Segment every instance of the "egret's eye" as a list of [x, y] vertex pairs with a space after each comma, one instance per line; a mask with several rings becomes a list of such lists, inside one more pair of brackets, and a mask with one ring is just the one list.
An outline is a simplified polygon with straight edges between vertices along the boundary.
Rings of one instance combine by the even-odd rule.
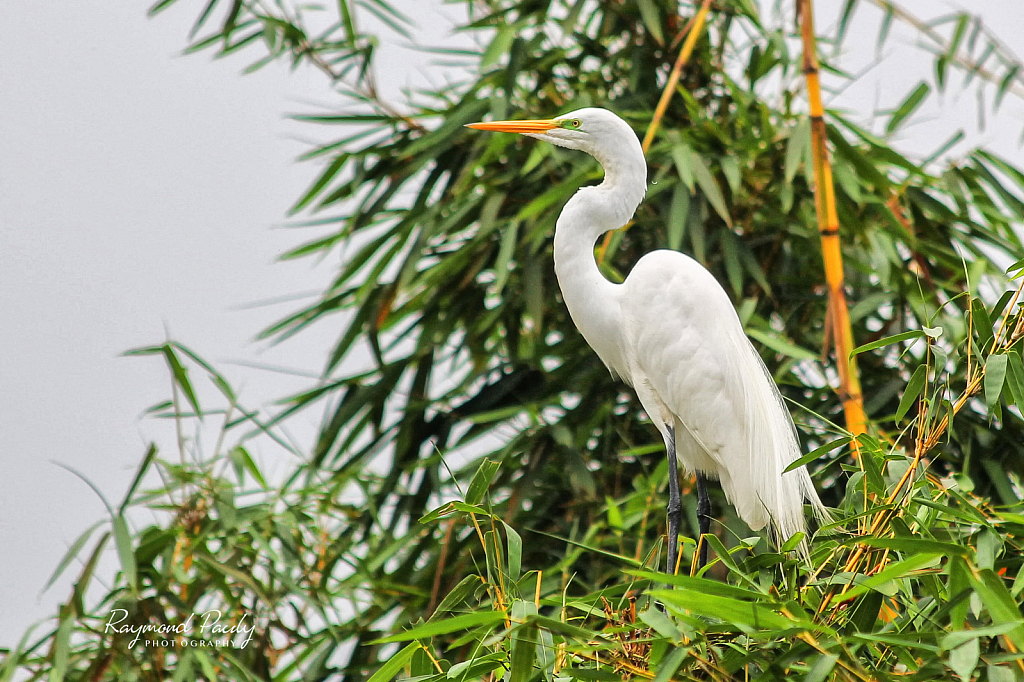
[[580, 128], [582, 124], [582, 123], [579, 119], [575, 119], [571, 121], [571, 126], [574, 128]]

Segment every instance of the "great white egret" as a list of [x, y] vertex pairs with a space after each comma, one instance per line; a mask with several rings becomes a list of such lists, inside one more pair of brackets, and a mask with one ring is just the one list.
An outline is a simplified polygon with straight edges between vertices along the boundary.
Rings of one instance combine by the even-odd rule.
[[[665, 440], [669, 465], [668, 572], [676, 571], [681, 510], [677, 462], [696, 474], [700, 538], [710, 531], [710, 507], [705, 478], [717, 478], [737, 513], [754, 531], [767, 527], [779, 543], [806, 529], [803, 505], [805, 498], [819, 518], [828, 518], [804, 466], [784, 474], [784, 469], [801, 456], [795, 425], [769, 372], [748, 339], [727, 293], [706, 269], [686, 254], [660, 249], [642, 256], [621, 285], [610, 282], [601, 274], [594, 256], [594, 244], [603, 234], [627, 224], [646, 193], [647, 170], [644, 154], [635, 132], [619, 116], [601, 108], [584, 108], [554, 119], [475, 123], [468, 126], [482, 130], [518, 133], [592, 155], [604, 167], [605, 177], [600, 185], [581, 188], [563, 207], [554, 232], [554, 267], [565, 304], [577, 328], [609, 370], [634, 388], [644, 409]], [[707, 542], [700, 541], [700, 566], [706, 563]], [[806, 543], [801, 543], [800, 552], [807, 557]]]

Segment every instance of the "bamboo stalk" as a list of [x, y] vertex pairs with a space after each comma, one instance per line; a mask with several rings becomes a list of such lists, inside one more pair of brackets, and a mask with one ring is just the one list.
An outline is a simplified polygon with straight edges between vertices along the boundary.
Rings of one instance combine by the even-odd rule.
[[834, 187], [827, 147], [827, 134], [822, 103], [811, 0], [798, 0], [803, 48], [803, 71], [806, 78], [811, 120], [815, 202], [829, 297], [828, 305], [840, 384], [839, 392], [843, 405], [847, 429], [856, 436], [866, 431], [866, 417], [864, 412], [856, 359], [850, 355], [854, 347], [852, 329], [844, 291], [843, 270]]
[[[677, 86], [683, 66], [688, 62], [704, 24], [711, 5], [711, 0], [703, 0], [702, 6], [681, 32], [686, 36], [655, 110], [654, 114], [642, 142], [642, 148], [645, 154], [651, 145]], [[596, 256], [599, 264], [603, 263], [604, 258], [614, 232], [605, 233], [602, 243], [598, 248]], [[621, 229], [628, 229], [632, 221]]]
[[684, 29], [686, 37], [655, 110], [652, 120], [642, 142], [643, 152], [647, 152], [655, 136], [668, 105], [674, 93], [680, 77], [682, 67], [688, 62], [704, 24], [711, 4], [711, 0], [704, 0], [700, 9]]

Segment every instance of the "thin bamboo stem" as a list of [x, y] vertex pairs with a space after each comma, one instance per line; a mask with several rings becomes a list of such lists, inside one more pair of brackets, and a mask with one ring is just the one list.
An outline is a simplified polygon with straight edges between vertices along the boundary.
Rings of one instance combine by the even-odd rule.
[[684, 29], [686, 37], [655, 110], [652, 120], [642, 142], [642, 147], [645, 153], [649, 150], [665, 112], [678, 84], [682, 67], [688, 62], [704, 24], [711, 5], [711, 0], [704, 0], [700, 9]]
[[[651, 145], [678, 84], [683, 66], [688, 62], [705, 22], [712, 0], [703, 0], [702, 6], [681, 32], [687, 36], [684, 41], [662, 93], [642, 142], [642, 148], [645, 154]], [[608, 232], [605, 236], [596, 254], [597, 260], [600, 265], [603, 261], [614, 232]], [[622, 230], [628, 229], [633, 221], [629, 222]]]
[[[1005, 76], [1000, 76], [984, 67], [985, 58], [974, 60], [969, 53], [965, 56], [961, 51], [949, 52], [950, 43], [940, 32], [905, 9], [890, 0], [869, 0], [877, 7], [911, 26], [932, 41], [939, 52], [948, 56], [950, 63], [955, 64], [965, 72], [978, 75], [985, 80], [998, 85]], [[1005, 73], [1014, 72], [1013, 80], [1008, 82], [1008, 91], [1024, 100], [1024, 85], [1019, 74], [1024, 65], [1013, 56], [1013, 50], [1009, 48], [994, 34], [987, 28], [981, 29], [981, 18], [977, 18], [978, 30], [983, 30], [990, 47], [981, 53], [988, 56], [990, 48], [995, 48], [999, 57], [999, 62], [1006, 69]]]
[[803, 71], [806, 79], [810, 110], [816, 210], [829, 297], [829, 316], [832, 326], [831, 334], [835, 344], [836, 362], [840, 380], [839, 392], [843, 405], [847, 429], [856, 436], [867, 431], [856, 359], [850, 354], [854, 347], [852, 329], [844, 289], [842, 257], [834, 185], [827, 147], [827, 132], [824, 118], [813, 19], [812, 0], [799, 0], [803, 55]]

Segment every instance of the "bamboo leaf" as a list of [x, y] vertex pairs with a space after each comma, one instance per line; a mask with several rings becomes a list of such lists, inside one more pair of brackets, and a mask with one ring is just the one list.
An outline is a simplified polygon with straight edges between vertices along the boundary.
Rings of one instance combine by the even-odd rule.
[[170, 369], [175, 383], [182, 391], [195, 414], [199, 415], [201, 411], [197, 397], [188, 375], [188, 371], [178, 358], [174, 350], [170, 344], [165, 344], [161, 350]]
[[928, 365], [919, 365], [916, 369], [908, 382], [905, 390], [895, 414], [895, 422], [901, 422], [909, 410], [915, 403], [921, 395], [927, 381]]
[[[684, 142], [676, 142], [671, 149], [671, 153], [675, 167], [680, 178], [692, 194], [695, 188], [695, 184], [691, 159], [693, 153], [689, 146]], [[678, 136], [670, 136], [671, 139]]]
[[518, 30], [515, 26], [502, 24], [498, 29], [490, 43], [484, 52], [480, 62], [480, 68], [485, 69], [496, 64], [501, 57], [508, 54], [514, 38]]
[[358, 35], [355, 26], [348, 0], [338, 0], [339, 15], [340, 15], [345, 32], [346, 40], [350, 49], [355, 49]]
[[521, 622], [525, 620], [525, 624], [518, 627], [512, 632], [509, 666], [508, 682], [525, 682], [533, 676], [537, 649], [539, 642], [538, 630], [536, 626], [530, 624], [529, 617], [537, 615], [537, 609], [534, 603], [522, 600], [518, 600], [512, 603], [511, 612], [512, 619]]
[[799, 168], [800, 164], [811, 141], [810, 118], [802, 117], [792, 131], [787, 140], [784, 164], [784, 175], [787, 186], [791, 184]]
[[921, 570], [937, 566], [943, 554], [933, 552], [929, 553], [925, 552], [891, 564], [881, 571], [861, 581], [854, 587], [842, 594], [838, 594], [833, 597], [833, 603], [841, 603], [848, 599], [854, 598], [871, 590], [882, 591], [879, 587], [896, 580], [908, 577]]
[[44, 593], [49, 589], [65, 570], [72, 560], [76, 558], [84, 545], [87, 542], [93, 531], [104, 522], [100, 521], [87, 528], [75, 541], [69, 548], [58, 564], [53, 573], [42, 589]]
[[971, 302], [971, 310], [973, 327], [978, 336], [978, 342], [981, 348], [986, 348], [990, 346], [993, 340], [993, 326], [986, 307], [983, 301], [979, 298], [974, 297]]
[[668, 654], [663, 658], [658, 667], [658, 671], [651, 682], [668, 682], [671, 680], [688, 653], [687, 649], [683, 647], [677, 647], [670, 650]]
[[521, 536], [508, 524], [502, 521], [502, 525], [505, 527], [507, 542], [507, 575], [512, 582], [516, 582], [519, 580], [521, 573], [523, 546]]
[[888, 5], [884, 7], [884, 14], [882, 19], [876, 44], [876, 51], [880, 51], [887, 39], [890, 31], [895, 14], [893, 6]]
[[672, 200], [667, 223], [667, 245], [669, 249], [678, 251], [682, 246], [686, 228], [688, 214], [690, 209], [690, 194], [683, 183], [675, 183], [672, 194]]
[[1012, 669], [1008, 667], [1004, 667], [991, 664], [986, 665], [987, 682], [1016, 682], [1016, 677]]
[[471, 505], [478, 505], [483, 501], [494, 477], [500, 467], [499, 463], [486, 459], [485, 458], [478, 468], [467, 490], [465, 497], [465, 503]]
[[357, 0], [358, 6], [371, 13], [383, 24], [400, 36], [408, 40], [412, 40], [412, 36], [405, 26], [411, 23], [409, 19], [392, 6], [382, 0]]
[[1006, 94], [1014, 83], [1018, 81], [1018, 78], [1021, 72], [1021, 64], [1015, 64], [1008, 69], [999, 83], [995, 100], [995, 107], [998, 108]]
[[762, 343], [769, 348], [785, 356], [800, 360], [817, 360], [817, 355], [798, 346], [786, 339], [755, 328], [746, 328], [745, 333], [752, 338]]
[[749, 633], [770, 631], [779, 632], [790, 632], [808, 629], [811, 624], [784, 616], [770, 606], [738, 600], [723, 596], [685, 589], [678, 588], [674, 590], [651, 590], [650, 595], [674, 609], [700, 616], [726, 619], [731, 623]]
[[851, 19], [858, 4], [858, 0], [845, 0], [843, 8], [840, 14], [835, 41], [837, 45], [841, 44], [846, 34]]
[[583, 640], [587, 640], [593, 638], [593, 631], [585, 628], [576, 626], [569, 623], [538, 615], [526, 615], [525, 622], [529, 624], [534, 624], [544, 629], [554, 633]]
[[[206, 23], [210, 16], [215, 6], [219, 4], [218, 0], [208, 0], [208, 1], [191, 28], [189, 32], [189, 38], [194, 38]], [[225, 38], [228, 31], [224, 30]]]
[[471, 596], [474, 591], [484, 584], [483, 579], [477, 575], [474, 574], [466, 576], [442, 599], [429, 619], [429, 621], [433, 621], [439, 616], [444, 613], [452, 611], [463, 602]]
[[107, 509], [108, 514], [112, 517], [115, 515], [114, 509], [98, 487], [89, 479], [75, 469], [62, 463], [54, 461], [53, 464], [71, 473], [87, 484], [99, 498]]
[[678, 640], [681, 636], [680, 631], [668, 616], [660, 610], [656, 608], [651, 608], [643, 611], [638, 615], [639, 619], [650, 627], [663, 637], [672, 640]]
[[1022, 618], [1020, 608], [1008, 591], [1001, 577], [989, 568], [978, 571], [978, 576], [969, 576], [975, 590], [981, 599], [992, 620], [994, 625], [1010, 624], [1011, 628], [1006, 631], [1005, 636], [1011, 640], [1018, 650], [1024, 648], [1024, 618]]
[[74, 624], [74, 619], [70, 609], [63, 609], [58, 626], [53, 639], [53, 665], [50, 671], [49, 682], [62, 682], [66, 675], [71, 649], [71, 636]]
[[828, 678], [840, 656], [833, 654], [823, 653], [816, 657], [807, 674], [804, 678], [803, 682], [823, 682]]
[[1008, 358], [1006, 354], [996, 354], [988, 357], [985, 364], [985, 372], [984, 383], [985, 399], [987, 406], [991, 409], [997, 404], [1003, 388], [1004, 380], [1006, 376]]
[[1018, 408], [1024, 413], [1024, 363], [1015, 349], [1007, 353], [1006, 382], [1010, 389], [1011, 395]]
[[149, 16], [153, 16], [165, 9], [178, 0], [160, 0], [152, 5], [149, 9], [147, 13]]
[[857, 347], [851, 351], [851, 357], [866, 352], [912, 339], [916, 339], [926, 336], [925, 331], [913, 330], [880, 339]]
[[119, 557], [123, 573], [128, 584], [133, 592], [137, 592], [137, 566], [131, 534], [123, 515], [119, 514], [113, 518], [113, 530], [117, 552]]
[[660, 13], [654, 4], [653, 0], [638, 0], [637, 4], [639, 8], [644, 25], [658, 44], [659, 45], [664, 45], [664, 37], [662, 31]]
[[898, 130], [901, 125], [924, 101], [930, 92], [930, 87], [926, 82], [921, 82], [905, 99], [897, 108], [891, 117], [886, 127], [886, 131], [889, 135]]
[[[503, 652], [497, 652], [489, 654], [473, 656], [473, 658], [455, 664], [446, 672], [445, 679], [460, 681], [478, 679], [498, 679], [493, 677], [492, 673], [498, 669], [503, 668], [507, 660], [507, 655]], [[423, 676], [435, 671], [432, 665], [424, 669]]]
[[[244, 447], [238, 446], [229, 451], [229, 456], [239, 470], [247, 471], [262, 488], [268, 489], [268, 484], [249, 452]], [[241, 481], [241, 474], [239, 478]]]
[[290, 210], [291, 215], [297, 213], [307, 206], [312, 200], [318, 196], [321, 192], [337, 175], [349, 159], [348, 155], [343, 153], [336, 156], [328, 165], [309, 189], [293, 206]]
[[956, 631], [950, 633], [941, 638], [940, 643], [940, 650], [945, 651], [949, 651], [958, 647], [969, 641], [984, 637], [994, 637], [1005, 634], [1018, 625], [1012, 622], [1006, 622], [997, 625]]
[[728, 184], [731, 193], [734, 197], [740, 193], [742, 182], [741, 170], [737, 159], [733, 156], [722, 156], [720, 160], [721, 167]]
[[127, 507], [130, 503], [137, 489], [152, 463], [154, 462], [158, 451], [155, 445], [151, 444], [148, 448], [124, 497], [121, 504], [118, 509], [118, 514], [123, 515]]
[[726, 224], [731, 227], [732, 222], [727, 209], [724, 197], [717, 182], [710, 172], [702, 157], [695, 153], [691, 153], [690, 160], [694, 178], [702, 191], [716, 211]]
[[980, 657], [980, 645], [977, 638], [972, 638], [950, 651], [948, 663], [949, 667], [956, 673], [959, 678], [965, 682], [970, 682]]
[[969, 14], [965, 13], [961, 13], [957, 19], [957, 23], [955, 27], [946, 52], [946, 56], [951, 59], [955, 58], [960, 48], [961, 43], [965, 35], [971, 18]]
[[368, 678], [367, 682], [391, 682], [401, 671], [411, 659], [415, 653], [421, 649], [421, 645], [417, 642], [412, 642], [389, 658], [386, 663], [382, 666]]
[[785, 473], [797, 469], [818, 459], [823, 455], [831, 452], [838, 448], [851, 442], [851, 438], [847, 436], [832, 441], [816, 448], [787, 466], [782, 473]]
[[939, 55], [935, 61], [935, 71], [936, 81], [939, 91], [943, 92], [944, 90], [949, 63], [949, 58], [945, 55]]
[[505, 619], [505, 613], [500, 611], [479, 611], [436, 621], [431, 621], [397, 634], [370, 642], [372, 644], [380, 644], [405, 641], [416, 639], [425, 639], [481, 626], [495, 624]]

